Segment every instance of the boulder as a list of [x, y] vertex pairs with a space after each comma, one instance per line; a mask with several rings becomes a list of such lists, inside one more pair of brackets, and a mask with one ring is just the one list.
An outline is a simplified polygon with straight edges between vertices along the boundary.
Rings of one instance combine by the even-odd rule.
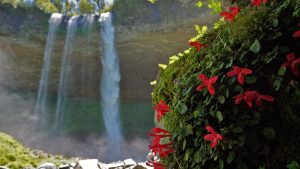
[[134, 166], [138, 164], [132, 159], [127, 159], [123, 161], [124, 163], [125, 168], [132, 166]]
[[36, 169], [57, 169], [55, 164], [51, 163], [47, 163], [49, 162], [45, 163], [37, 167], [39, 168]]
[[86, 160], [82, 160], [78, 161], [78, 162], [75, 167], [74, 169], [99, 169], [98, 164], [98, 160], [96, 159], [90, 159]]

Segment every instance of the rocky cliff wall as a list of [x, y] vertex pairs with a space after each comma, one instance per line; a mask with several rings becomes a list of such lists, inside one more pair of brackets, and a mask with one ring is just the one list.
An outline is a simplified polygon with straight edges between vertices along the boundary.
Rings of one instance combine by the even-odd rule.
[[[114, 19], [114, 23], [116, 26], [116, 46], [117, 52], [120, 58], [121, 72], [122, 77], [121, 82], [121, 97], [124, 99], [150, 99], [151, 88], [149, 82], [155, 79], [158, 69], [157, 64], [167, 62], [169, 56], [176, 54], [189, 46], [187, 42], [195, 33], [194, 28], [194, 24], [211, 24], [216, 18], [210, 16], [207, 10], [195, 7], [193, 1], [177, 1], [165, 0], [153, 5], [145, 0], [134, 1], [130, 0], [125, 0], [113, 7]], [[29, 91], [37, 91], [43, 63], [43, 55], [46, 42], [48, 27], [48, 20], [50, 16], [34, 8], [22, 9], [15, 9], [5, 6], [0, 6], [0, 39], [1, 85], [14, 90]], [[99, 93], [99, 83], [101, 67], [100, 60], [101, 54], [100, 25], [97, 21], [92, 30], [90, 47], [87, 50], [86, 43], [86, 34], [80, 27], [74, 43], [75, 49], [73, 57], [74, 57], [71, 91], [72, 96], [91, 96], [98, 97]], [[57, 40], [54, 47], [50, 85], [50, 92], [55, 95], [58, 87], [61, 56], [62, 56], [67, 22], [68, 18], [66, 17], [60, 27], [58, 33]], [[83, 61], [88, 63], [88, 67], [93, 71], [88, 75], [91, 80], [88, 86], [81, 81], [83, 75], [79, 73], [78, 68], [82, 65]]]

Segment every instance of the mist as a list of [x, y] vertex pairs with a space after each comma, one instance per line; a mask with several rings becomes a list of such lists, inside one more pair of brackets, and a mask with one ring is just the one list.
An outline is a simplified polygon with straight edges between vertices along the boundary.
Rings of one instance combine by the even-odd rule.
[[[19, 91], [13, 86], [9, 86], [8, 84], [22, 83], [14, 80], [14, 75], [16, 70], [12, 69], [16, 60], [14, 60], [14, 54], [8, 46], [3, 46], [0, 42], [0, 132], [5, 132], [13, 136], [22, 143], [32, 149], [36, 149], [44, 151], [44, 152], [59, 155], [63, 155], [67, 157], [98, 158], [100, 162], [110, 162], [109, 153], [107, 147], [108, 143], [106, 143], [105, 135], [88, 134], [83, 136], [60, 136], [49, 132], [49, 131], [40, 129], [37, 124], [39, 120], [37, 116], [35, 116], [34, 112], [36, 97], [34, 92]], [[149, 142], [147, 138], [134, 137], [127, 140], [123, 140], [121, 144], [123, 148], [122, 157], [121, 161], [130, 157], [136, 161], [146, 161], [146, 155], [148, 151], [148, 144]]]

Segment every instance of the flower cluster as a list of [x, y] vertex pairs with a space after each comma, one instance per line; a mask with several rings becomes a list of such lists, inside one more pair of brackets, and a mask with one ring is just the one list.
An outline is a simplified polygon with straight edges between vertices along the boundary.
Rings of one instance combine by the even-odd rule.
[[295, 77], [299, 77], [300, 75], [299, 69], [298, 66], [300, 63], [300, 58], [296, 58], [295, 54], [293, 53], [288, 53], [286, 57], [287, 57], [287, 61], [286, 62], [282, 64], [282, 66], [290, 69], [292, 73]]
[[240, 94], [234, 97], [235, 99], [235, 104], [239, 104], [243, 101], [245, 101], [250, 108], [254, 107], [253, 106], [253, 102], [254, 100], [257, 106], [261, 106], [262, 104], [262, 100], [264, 100], [268, 102], [273, 102], [274, 100], [275, 99], [271, 96], [267, 95], [263, 95], [261, 94], [257, 91], [248, 91], [242, 94]]
[[224, 17], [225, 19], [231, 22], [233, 21], [236, 16], [239, 12], [240, 8], [237, 6], [233, 7], [230, 7], [229, 10], [231, 12], [224, 11], [220, 13], [220, 16]]
[[154, 107], [154, 111], [155, 110], [157, 114], [156, 119], [157, 117], [157, 121], [160, 121], [163, 116], [168, 112], [170, 111], [170, 109], [168, 105], [162, 100]]
[[207, 88], [209, 93], [212, 95], [215, 95], [215, 91], [213, 87], [213, 84], [215, 84], [218, 78], [218, 76], [214, 76], [214, 77], [208, 79], [204, 74], [201, 74], [197, 77], [204, 83], [200, 85], [199, 85], [196, 90], [201, 91], [205, 88]]
[[199, 52], [201, 49], [201, 48], [205, 48], [208, 46], [205, 44], [203, 44], [198, 41], [192, 41], [194, 42], [189, 42], [189, 45], [194, 47], [197, 49], [195, 50]]
[[223, 136], [216, 132], [215, 131], [211, 126], [208, 125], [204, 128], [207, 128], [205, 129], [211, 133], [212, 134], [208, 134], [204, 136], [204, 139], [208, 141], [211, 141], [211, 145], [210, 146], [211, 148], [215, 148], [218, 142], [218, 140], [223, 140]]
[[[275, 101], [274, 97], [256, 89], [246, 89], [251, 84], [250, 75], [258, 73], [257, 70], [244, 67], [239, 67], [239, 65], [233, 65], [229, 71], [224, 73], [216, 71], [215, 70], [211, 77], [206, 75], [208, 74], [200, 73], [197, 78], [202, 82], [196, 88], [197, 91], [207, 91], [212, 96], [208, 99], [214, 99], [214, 96], [219, 94], [222, 90], [223, 84], [219, 84], [217, 83], [222, 83], [226, 77], [235, 77], [238, 84], [237, 86], [242, 88], [244, 92], [236, 93], [231, 96], [232, 102], [231, 100], [232, 105], [240, 105], [244, 102], [248, 106], [248, 110], [250, 110], [256, 106], [261, 108], [265, 102], [265, 104], [270, 104]], [[152, 160], [148, 160], [147, 165], [151, 166], [157, 169], [162, 169], [166, 167], [163, 163], [159, 163], [159, 159], [166, 157], [171, 153], [175, 152], [174, 144], [172, 141], [162, 144], [162, 139], [168, 140], [172, 135], [169, 131], [158, 128], [153, 128], [150, 135], [153, 139], [149, 147], [151, 150], [151, 157], [157, 157]], [[218, 144], [222, 143], [226, 138], [226, 131], [219, 126], [207, 125], [210, 124], [216, 124], [206, 121], [205, 128], [208, 134], [201, 135], [201, 139], [210, 142], [210, 148], [212, 149], [217, 148]], [[288, 59], [281, 66], [290, 70], [293, 76], [300, 77], [300, 73], [299, 69], [300, 59], [296, 57], [295, 53], [288, 53], [286, 57]], [[159, 122], [167, 112], [170, 112], [170, 108], [162, 99], [154, 108], [157, 114], [156, 118]], [[232, 23], [241, 9], [238, 5], [229, 8], [229, 11], [224, 11], [219, 14]], [[195, 48], [197, 52], [201, 51], [203, 48], [207, 48], [210, 44], [202, 44], [200, 39], [195, 41], [189, 42], [189, 45]], [[268, 0], [252, 0], [250, 6], [254, 7], [258, 7], [263, 4], [267, 4]], [[300, 38], [300, 29], [295, 32], [291, 35], [295, 38]], [[223, 120], [222, 113], [219, 110], [216, 116], [220, 122]], [[221, 95], [224, 99], [230, 95], [226, 87], [227, 92], [228, 92], [226, 96]], [[223, 105], [224, 101], [217, 100]], [[222, 114], [219, 119], [218, 113]], [[221, 128], [220, 133], [216, 131]], [[216, 90], [219, 85], [220, 85], [220, 89]], [[198, 117], [194, 113], [195, 118]], [[300, 23], [297, 24], [300, 28]], [[245, 85], [245, 80], [248, 85]]]
[[146, 162], [147, 165], [155, 168], [156, 169], [164, 169], [164, 165], [160, 163], [159, 164], [159, 159], [168, 156], [168, 154], [172, 153], [176, 150], [173, 147], [173, 142], [163, 143], [162, 142], [166, 140], [161, 141], [163, 140], [160, 139], [169, 138], [173, 135], [168, 131], [160, 128], [153, 128], [150, 133], [149, 136], [153, 137], [153, 138], [149, 147], [150, 150], [152, 155], [158, 159], [154, 160], [154, 158], [152, 158], [148, 159], [147, 164]]

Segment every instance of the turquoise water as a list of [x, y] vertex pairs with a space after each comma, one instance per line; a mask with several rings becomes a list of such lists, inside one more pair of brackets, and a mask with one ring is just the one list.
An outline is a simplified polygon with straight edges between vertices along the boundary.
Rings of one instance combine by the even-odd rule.
[[[53, 98], [48, 104], [48, 110], [46, 118], [46, 122], [43, 126], [48, 129], [55, 134], [59, 133], [65, 135], [84, 135], [95, 134], [100, 135], [104, 134], [105, 129], [102, 115], [101, 111], [100, 102], [98, 98], [68, 98], [66, 104], [65, 109], [63, 115], [63, 120], [62, 124], [58, 124], [59, 128], [54, 128], [55, 118], [56, 98]], [[154, 114], [153, 113], [151, 101], [142, 100], [127, 100], [125, 101], [121, 101], [120, 106], [120, 115], [122, 131], [125, 138], [129, 138], [135, 136], [143, 137], [146, 138], [149, 131], [154, 125], [153, 118]]]

